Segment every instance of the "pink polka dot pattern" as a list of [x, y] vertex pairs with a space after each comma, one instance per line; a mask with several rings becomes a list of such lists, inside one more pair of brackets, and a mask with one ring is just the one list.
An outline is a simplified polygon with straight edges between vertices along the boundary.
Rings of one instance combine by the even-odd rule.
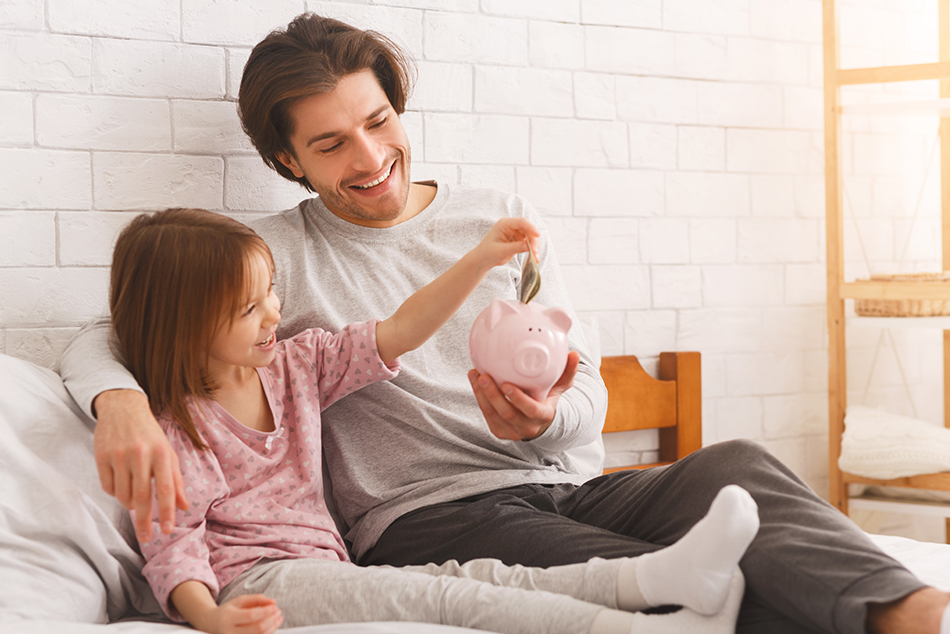
[[258, 370], [277, 428], [272, 432], [261, 432], [242, 425], [214, 401], [188, 404], [198, 429], [211, 451], [198, 451], [174, 421], [165, 415], [159, 420], [179, 458], [190, 508], [177, 512], [175, 530], [169, 535], [162, 534], [158, 527], [157, 505], [153, 505], [152, 540], [140, 545], [147, 562], [143, 573], [170, 618], [182, 620], [168, 600], [172, 589], [187, 580], [204, 582], [216, 597], [220, 589], [260, 559], [313, 557], [339, 561], [349, 560], [345, 546], [326, 507], [323, 492], [320, 411], [334, 401], [366, 385], [395, 377], [399, 368], [398, 360], [387, 366], [378, 358], [375, 342], [376, 321], [349, 325], [336, 335], [315, 328], [279, 343], [277, 356], [270, 366]]

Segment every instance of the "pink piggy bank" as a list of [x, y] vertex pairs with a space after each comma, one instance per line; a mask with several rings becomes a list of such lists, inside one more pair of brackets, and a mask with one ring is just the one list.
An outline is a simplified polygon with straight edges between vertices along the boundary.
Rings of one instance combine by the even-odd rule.
[[515, 301], [496, 298], [475, 320], [469, 337], [470, 355], [477, 372], [489, 374], [499, 387], [506, 382], [517, 386], [534, 399], [543, 401], [566, 367], [568, 351], [566, 336], [572, 323], [567, 313], [561, 308], [547, 308], [536, 303], [525, 304]]

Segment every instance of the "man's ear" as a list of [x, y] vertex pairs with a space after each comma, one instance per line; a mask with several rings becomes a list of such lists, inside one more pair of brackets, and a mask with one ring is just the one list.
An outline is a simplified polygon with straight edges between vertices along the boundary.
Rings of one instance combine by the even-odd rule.
[[298, 178], [303, 178], [304, 174], [298, 165], [296, 160], [290, 152], [282, 151], [276, 154], [276, 158]]

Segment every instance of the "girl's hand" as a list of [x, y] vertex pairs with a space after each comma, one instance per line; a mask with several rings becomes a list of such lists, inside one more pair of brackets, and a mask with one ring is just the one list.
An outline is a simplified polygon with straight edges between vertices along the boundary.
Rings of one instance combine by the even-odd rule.
[[525, 218], [504, 218], [494, 225], [483, 240], [444, 273], [409, 297], [392, 316], [376, 324], [376, 344], [380, 359], [387, 364], [404, 353], [416, 349], [432, 336], [459, 308], [492, 267], [507, 263], [518, 253], [527, 251], [529, 243], [536, 253], [540, 232]]
[[282, 613], [273, 599], [260, 594], [239, 596], [220, 605], [209, 615], [207, 623], [209, 634], [272, 634], [279, 628], [283, 621]]
[[498, 266], [506, 263], [517, 254], [527, 251], [526, 240], [530, 245], [531, 249], [537, 258], [539, 232], [527, 219], [518, 217], [500, 219], [489, 231], [480, 243], [473, 249], [473, 253], [477, 254], [481, 262], [490, 267]]

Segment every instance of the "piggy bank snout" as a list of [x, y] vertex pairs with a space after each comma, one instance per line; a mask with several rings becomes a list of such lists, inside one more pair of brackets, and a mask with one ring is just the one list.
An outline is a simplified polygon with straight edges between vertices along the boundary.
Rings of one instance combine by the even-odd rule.
[[549, 366], [550, 357], [550, 353], [546, 345], [532, 340], [519, 345], [515, 352], [514, 359], [514, 368], [520, 374], [526, 377], [532, 378], [540, 376]]

